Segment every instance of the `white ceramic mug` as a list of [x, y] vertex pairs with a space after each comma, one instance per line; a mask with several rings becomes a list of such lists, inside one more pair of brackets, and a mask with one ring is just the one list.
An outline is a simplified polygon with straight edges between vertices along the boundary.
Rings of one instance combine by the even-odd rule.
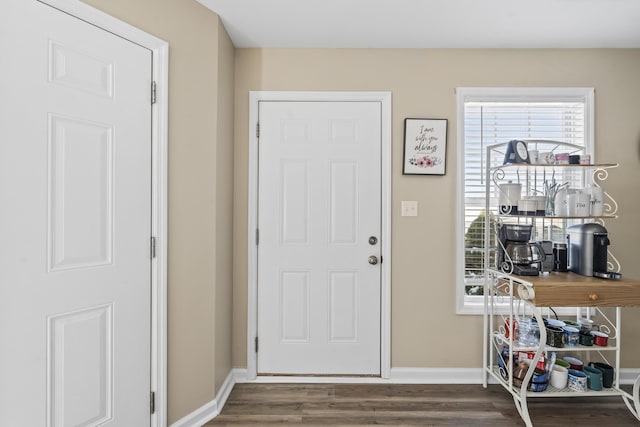
[[604, 190], [600, 187], [591, 187], [590, 190], [590, 216], [602, 216], [604, 213]]
[[568, 216], [581, 216], [585, 217], [590, 215], [590, 198], [589, 194], [581, 190], [573, 194], [568, 194], [568, 201], [567, 205], [568, 209]]
[[545, 164], [555, 164], [555, 156], [553, 152], [544, 152], [540, 153], [539, 158], [540, 163]]
[[499, 197], [500, 213], [505, 214], [516, 214], [518, 202], [521, 198], [521, 187], [522, 187], [520, 183], [513, 183], [512, 181], [508, 181], [508, 183], [501, 184], [497, 186], [498, 195]]
[[536, 214], [537, 206], [537, 201], [532, 199], [528, 199], [523, 198], [523, 199], [518, 200], [517, 207], [519, 213], [522, 214], [530, 215], [534, 215]]
[[544, 215], [545, 207], [545, 196], [533, 195], [530, 195], [526, 196], [522, 196], [522, 200], [528, 200], [535, 201], [535, 206], [536, 214], [543, 215]]
[[532, 164], [536, 164], [540, 163], [539, 155], [539, 151], [537, 150], [528, 150], [530, 161]]
[[556, 194], [555, 201], [555, 206], [554, 215], [559, 216], [568, 216], [569, 214], [568, 203], [568, 199], [569, 195], [577, 193], [575, 189], [566, 188], [561, 190]]
[[567, 387], [568, 375], [568, 369], [562, 366], [553, 364], [550, 381], [551, 386], [557, 389], [563, 389]]

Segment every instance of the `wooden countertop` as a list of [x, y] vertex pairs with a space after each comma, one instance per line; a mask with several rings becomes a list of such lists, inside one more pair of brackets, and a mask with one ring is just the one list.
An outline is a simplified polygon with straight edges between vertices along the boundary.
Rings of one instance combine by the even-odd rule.
[[538, 307], [556, 306], [606, 306], [611, 307], [640, 306], [640, 280], [624, 278], [619, 280], [610, 280], [579, 275], [571, 272], [567, 273], [551, 272], [551, 273], [538, 276], [513, 276], [516, 281], [528, 282], [533, 284], [535, 295], [531, 302]]

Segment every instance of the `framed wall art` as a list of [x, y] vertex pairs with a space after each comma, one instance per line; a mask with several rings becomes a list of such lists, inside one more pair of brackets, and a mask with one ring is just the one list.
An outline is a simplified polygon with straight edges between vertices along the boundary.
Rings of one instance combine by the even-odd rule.
[[403, 175], [444, 175], [446, 163], [447, 119], [429, 119], [405, 118], [404, 137]]

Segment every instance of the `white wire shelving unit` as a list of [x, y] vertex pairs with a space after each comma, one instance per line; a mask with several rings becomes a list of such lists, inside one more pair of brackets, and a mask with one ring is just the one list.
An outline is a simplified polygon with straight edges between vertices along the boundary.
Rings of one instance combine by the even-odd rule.
[[[485, 257], [484, 298], [484, 349], [483, 362], [485, 388], [491, 377], [512, 395], [516, 408], [527, 427], [533, 426], [528, 407], [528, 399], [539, 398], [599, 396], [621, 396], [632, 414], [640, 421], [640, 376], [636, 380], [630, 393], [620, 387], [621, 321], [621, 306], [640, 306], [640, 281], [625, 279], [612, 281], [570, 273], [553, 272], [538, 276], [519, 276], [512, 274], [514, 267], [491, 265], [490, 252], [487, 248]], [[594, 222], [604, 225], [605, 220], [617, 217], [618, 205], [607, 192], [604, 214], [596, 217], [571, 216], [502, 215], [498, 212], [496, 198], [500, 180], [514, 179], [523, 184], [527, 191], [535, 191], [540, 182], [558, 177], [563, 180], [567, 179], [580, 186], [590, 185], [599, 186], [607, 179], [609, 170], [619, 165], [615, 164], [558, 165], [498, 164], [504, 155], [507, 143], [487, 147], [486, 198], [486, 211], [494, 215], [495, 223], [505, 222], [533, 224], [539, 238], [553, 239], [559, 232], [552, 233], [554, 227], [564, 233], [568, 225], [577, 222]], [[549, 384], [543, 392], [532, 391], [529, 386], [539, 359], [544, 356], [546, 361], [553, 352], [559, 358], [567, 355], [604, 362], [616, 368], [612, 388], [579, 392], [566, 388], [558, 390]], [[575, 311], [575, 320], [596, 318], [611, 331], [607, 346], [566, 346], [559, 348], [548, 345], [545, 321], [555, 313], [554, 308], [571, 307], [570, 311]], [[534, 319], [539, 327], [539, 337], [536, 345], [522, 346], [508, 330], [520, 318]], [[524, 378], [514, 384], [515, 363], [513, 356], [527, 351], [532, 361]], [[539, 144], [579, 153], [582, 147], [555, 141], [534, 141]], [[491, 214], [485, 216], [485, 249], [492, 240], [490, 233], [496, 233], [495, 240], [500, 245], [496, 230], [492, 229]], [[609, 269], [619, 272], [621, 267], [613, 254], [609, 253]], [[502, 356], [506, 350], [508, 356], [506, 360]]]

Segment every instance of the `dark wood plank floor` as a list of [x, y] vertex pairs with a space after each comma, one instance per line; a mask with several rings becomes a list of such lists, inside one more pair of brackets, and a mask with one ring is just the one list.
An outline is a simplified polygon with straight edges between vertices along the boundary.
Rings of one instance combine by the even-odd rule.
[[[524, 426], [510, 396], [501, 386], [494, 385], [485, 390], [481, 385], [407, 385], [347, 384], [236, 384], [221, 414], [205, 426], [257, 426], [276, 425], [355, 426], [373, 425], [418, 426]], [[639, 426], [640, 422], [629, 412], [621, 397], [606, 397], [572, 398], [545, 398], [529, 399], [534, 427], [555, 426], [608, 427]]]

